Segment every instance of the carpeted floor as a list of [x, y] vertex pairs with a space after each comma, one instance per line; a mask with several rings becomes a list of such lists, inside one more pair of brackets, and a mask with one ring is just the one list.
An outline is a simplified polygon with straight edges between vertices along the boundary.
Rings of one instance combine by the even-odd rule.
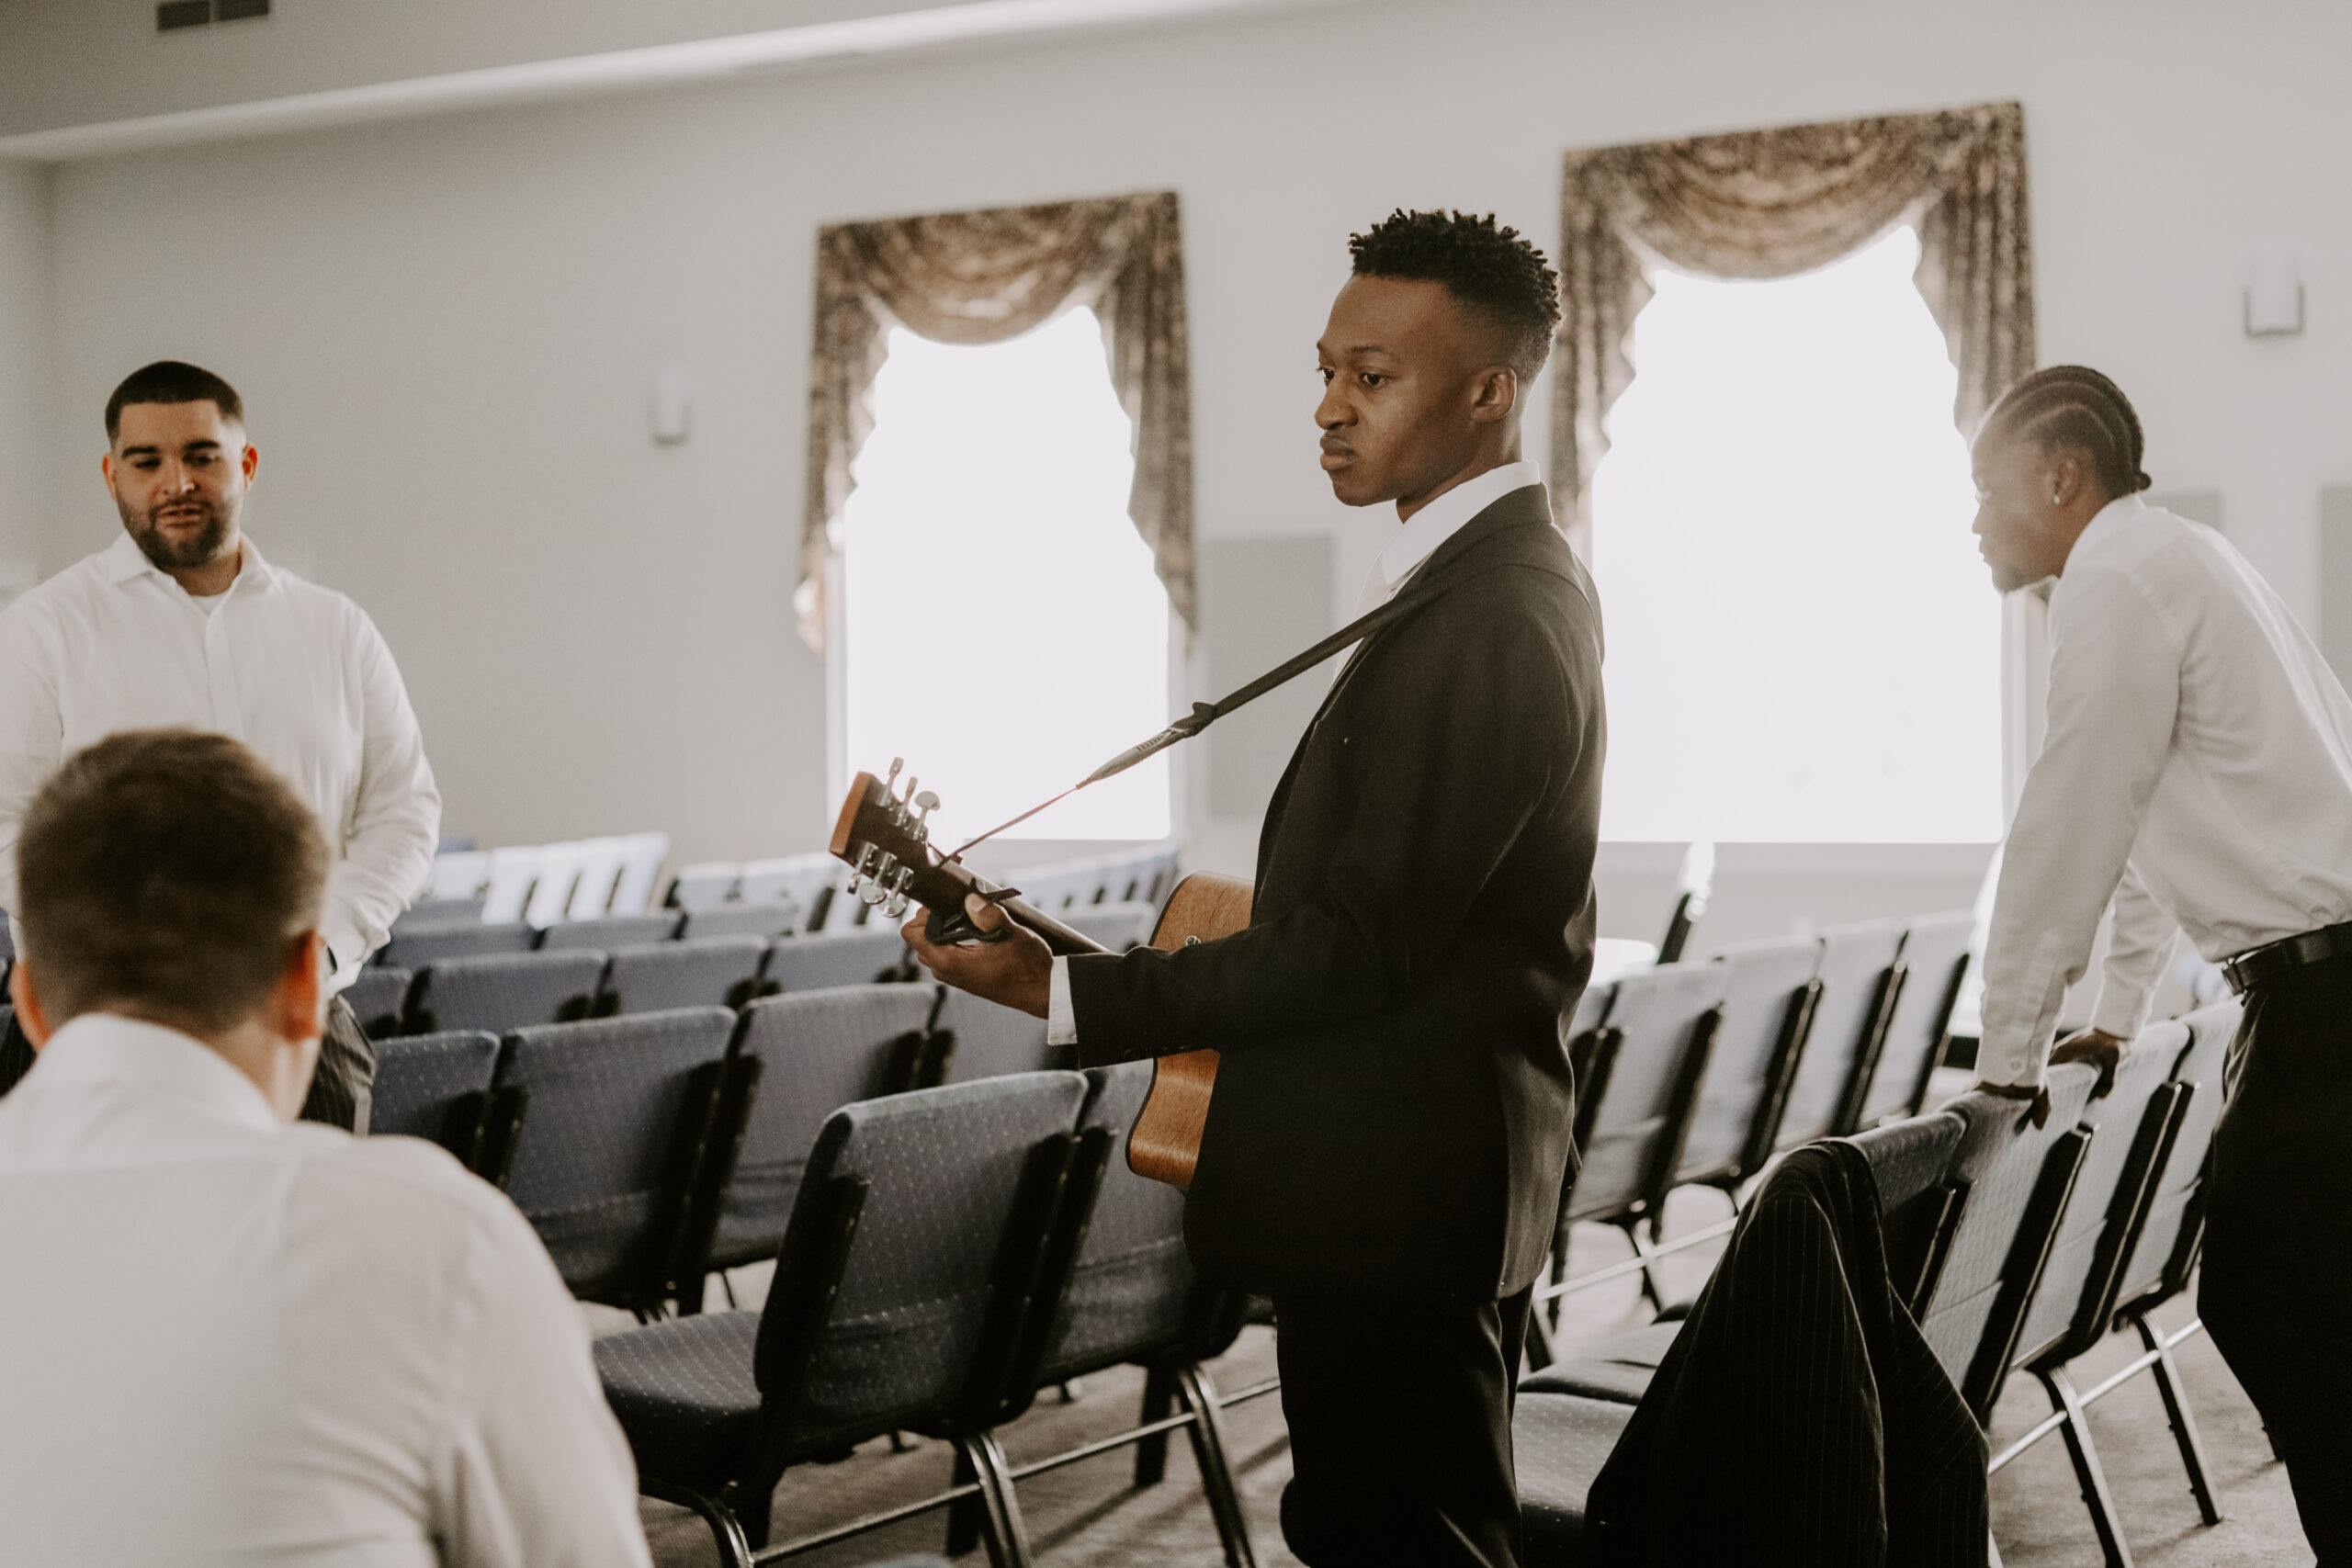
[[[2290, 1568], [2313, 1561], [2299, 1529], [2283, 1467], [2274, 1461], [2252, 1409], [2210, 1342], [2200, 1334], [2178, 1352], [2225, 1517], [2216, 1528], [2199, 1523], [2153, 1379], [2136, 1378], [2094, 1407], [2089, 1423], [2135, 1559], [2142, 1568]], [[1144, 1490], [1132, 1485], [1132, 1450], [1097, 1457], [1023, 1483], [1019, 1500], [1042, 1568], [1108, 1568], [1127, 1564], [1221, 1568], [1224, 1559], [1185, 1442], [1171, 1443], [1166, 1482]], [[2056, 1568], [2099, 1562], [2098, 1549], [2061, 1438], [2052, 1435], [1993, 1479], [1994, 1530], [2006, 1568]], [[813, 1532], [943, 1488], [953, 1461], [947, 1445], [930, 1441], [903, 1453], [878, 1440], [839, 1465], [808, 1467], [788, 1474], [775, 1499], [776, 1539]], [[1133, 1424], [1140, 1399], [1141, 1373], [1125, 1369], [1088, 1380], [1071, 1404], [1050, 1393], [1001, 1436], [1014, 1463], [1074, 1447]], [[1278, 1502], [1290, 1465], [1277, 1394], [1230, 1409], [1227, 1437], [1238, 1469], [1260, 1564], [1294, 1568], [1279, 1537]], [[1558, 1341], [1564, 1354], [1646, 1321], [1634, 1280], [1625, 1278], [1573, 1296]], [[906, 1552], [941, 1550], [944, 1516], [932, 1513], [792, 1560], [817, 1568], [854, 1568]], [[717, 1562], [707, 1530], [684, 1511], [648, 1500], [643, 1513], [657, 1562], [670, 1568]], [[1227, 1393], [1272, 1375], [1272, 1331], [1254, 1327], [1210, 1371]], [[2047, 1413], [2047, 1401], [2031, 1378], [2012, 1379], [1995, 1415], [1993, 1447], [2003, 1447]], [[1571, 1264], [1580, 1273], [1629, 1255], [1613, 1231], [1579, 1231]], [[1713, 1193], [1681, 1192], [1669, 1207], [1669, 1233], [1702, 1226], [1727, 1212]], [[1668, 1260], [1668, 1294], [1696, 1293], [1713, 1259], [1713, 1243]], [[2137, 1340], [2120, 1335], [2084, 1359], [2078, 1382], [2087, 1387], [2132, 1356]], [[749, 1269], [736, 1281], [746, 1306], [763, 1283]], [[2176, 1325], [2188, 1319], [2189, 1303], [2177, 1302], [2161, 1315]], [[598, 1313], [598, 1331], [628, 1325], [626, 1317]]]

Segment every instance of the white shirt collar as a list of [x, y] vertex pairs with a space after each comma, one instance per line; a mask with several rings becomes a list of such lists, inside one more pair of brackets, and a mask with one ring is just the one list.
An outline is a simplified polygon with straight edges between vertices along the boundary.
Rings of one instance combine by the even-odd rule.
[[2109, 502], [2090, 520], [2069, 550], [2068, 564], [2095, 551], [2105, 542], [2148, 509], [2140, 494], [2134, 493]]
[[42, 1086], [119, 1084], [139, 1093], [174, 1098], [199, 1112], [257, 1130], [275, 1131], [280, 1124], [259, 1089], [216, 1051], [194, 1038], [169, 1028], [113, 1014], [84, 1013], [57, 1030], [38, 1057], [26, 1081]]
[[[147, 574], [176, 592], [183, 592], [176, 579], [153, 565], [127, 531], [119, 535], [102, 556], [104, 575], [110, 582], [122, 583]], [[232, 581], [230, 592], [262, 591], [275, 583], [275, 571], [263, 558], [249, 535], [241, 537], [242, 563], [237, 577]]]
[[1394, 595], [1399, 586], [1453, 535], [1503, 496], [1529, 486], [1542, 484], [1541, 469], [1533, 462], [1519, 461], [1487, 470], [1439, 495], [1417, 512], [1379, 553], [1367, 577], [1358, 612], [1367, 612]]

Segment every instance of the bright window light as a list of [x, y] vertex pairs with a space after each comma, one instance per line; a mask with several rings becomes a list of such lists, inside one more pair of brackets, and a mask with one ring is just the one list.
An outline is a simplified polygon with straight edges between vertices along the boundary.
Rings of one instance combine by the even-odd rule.
[[1610, 743], [1604, 796], [1603, 836], [1640, 840], [1983, 842], [2000, 838], [1999, 605], [1969, 532], [1974, 504], [1966, 448], [1951, 415], [1957, 379], [1941, 333], [1913, 283], [1917, 237], [1909, 227], [1814, 274], [1764, 282], [1721, 281], [1663, 272], [1634, 328], [1635, 380], [1611, 413], [1612, 446], [1595, 475], [1593, 549], [1606, 626]]
[[[847, 764], [880, 773], [896, 756], [943, 800], [933, 823], [959, 842], [1069, 787], [1104, 760], [1162, 728], [1169, 718], [1167, 596], [1126, 509], [1133, 471], [1129, 423], [1111, 386], [1098, 318], [1079, 308], [1015, 340], [980, 347], [945, 345], [895, 329], [873, 390], [874, 429], [856, 463], [843, 527]], [[1155, 840], [1170, 831], [1169, 773], [1159, 757], [1051, 809], [1008, 837]]]

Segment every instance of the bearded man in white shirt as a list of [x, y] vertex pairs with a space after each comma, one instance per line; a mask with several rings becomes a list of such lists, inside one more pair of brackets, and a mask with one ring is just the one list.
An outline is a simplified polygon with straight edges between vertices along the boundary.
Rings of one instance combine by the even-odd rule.
[[30, 804], [15, 851], [26, 941], [9, 990], [40, 1056], [0, 1110], [0, 1250], [14, 1287], [0, 1292], [0, 1563], [503, 1565], [646, 1568], [632, 1459], [594, 1374], [585, 1323], [537, 1236], [512, 1203], [433, 1144], [294, 1124], [318, 1051], [327, 936], [320, 928], [332, 856], [315, 818], [280, 778], [235, 739], [183, 729], [120, 733], [68, 759]]
[[[348, 984], [426, 876], [438, 837], [440, 800], [400, 674], [377, 628], [351, 600], [270, 566], [243, 532], [240, 518], [259, 456], [245, 435], [242, 400], [225, 380], [196, 366], [164, 360], [133, 372], [108, 400], [102, 472], [126, 531], [112, 546], [51, 578], [0, 613], [0, 907], [19, 916], [10, 850], [31, 795], [64, 756], [118, 730], [170, 724], [235, 736], [285, 776], [322, 822], [334, 860], [322, 921], [331, 993]], [[324, 1050], [304, 1117], [365, 1132], [376, 1056], [356, 1020], [337, 994], [328, 1007]], [[15, 1030], [0, 1051], [0, 1093], [29, 1066], [29, 1050]]]
[[[2095, 370], [2060, 366], [2024, 378], [1990, 412], [1973, 448], [1982, 550], [2004, 592], [2052, 579], [2047, 732], [2010, 829], [1988, 941], [1979, 1068], [1985, 1087], [2048, 1107], [2041, 1090], [2045, 1057], [2111, 1066], [2142, 1025], [2179, 925], [2246, 1000], [2225, 1074], [2229, 1097], [2210, 1169], [2199, 1312], [2286, 1460], [2304, 1528], [2322, 1565], [2352, 1563], [2352, 701], [2291, 611], [2217, 531], [2143, 503], [2141, 424], [2120, 389]], [[2101, 913], [2113, 899], [2112, 939], [2091, 1027], [2050, 1051], [2063, 995], [2086, 969]]]

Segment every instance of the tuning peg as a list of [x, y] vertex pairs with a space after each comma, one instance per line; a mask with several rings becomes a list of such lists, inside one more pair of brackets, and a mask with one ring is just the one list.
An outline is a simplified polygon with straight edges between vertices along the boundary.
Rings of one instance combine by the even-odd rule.
[[895, 920], [904, 915], [909, 906], [909, 901], [905, 894], [892, 894], [880, 911], [888, 919]]
[[893, 758], [888, 774], [884, 782], [886, 795], [891, 793], [891, 788], [903, 767], [903, 758]]

